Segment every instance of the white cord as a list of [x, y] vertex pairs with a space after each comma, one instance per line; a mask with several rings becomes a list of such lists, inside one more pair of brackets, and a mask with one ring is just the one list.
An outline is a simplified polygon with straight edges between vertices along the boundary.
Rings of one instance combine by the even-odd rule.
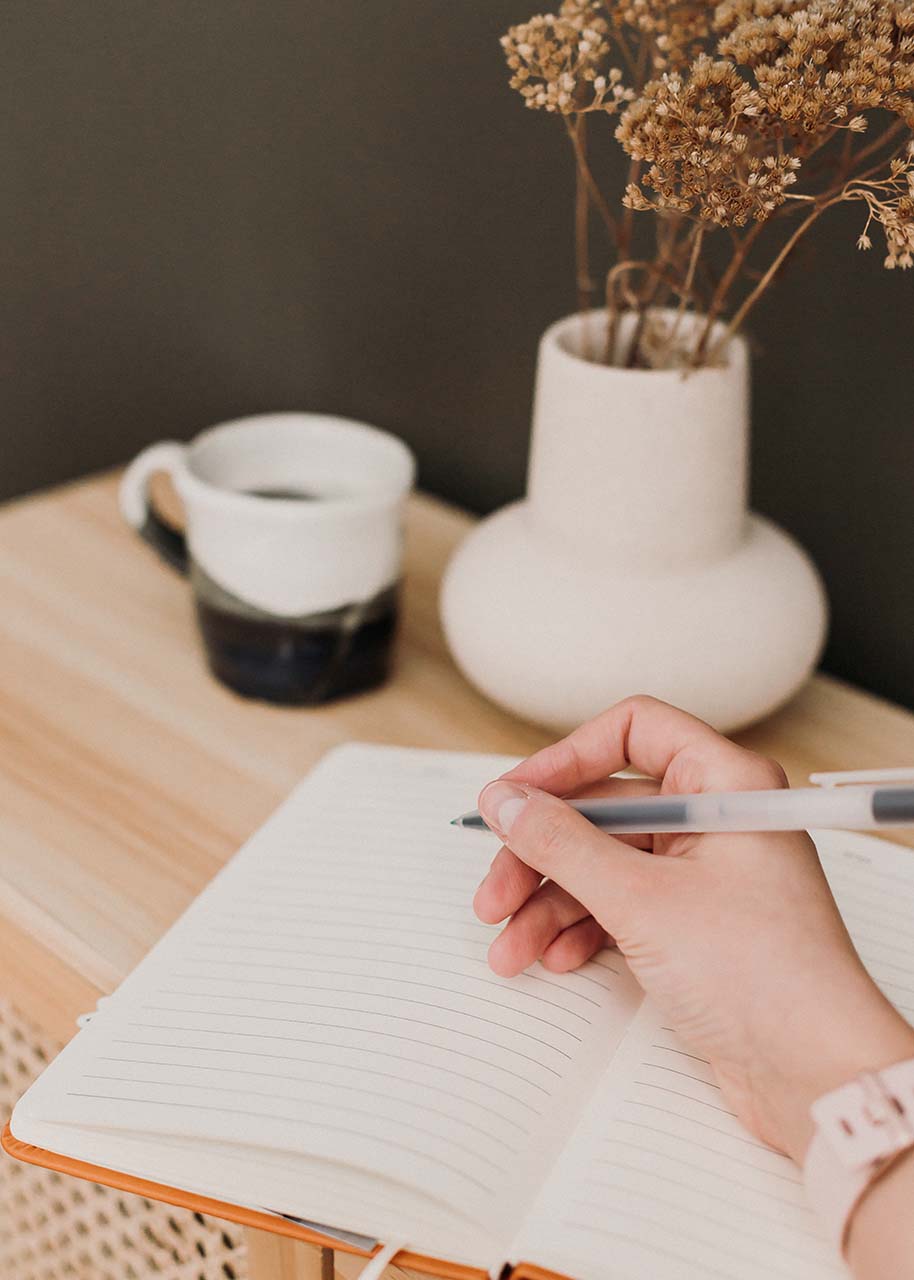
[[384, 1270], [402, 1250], [408, 1246], [405, 1240], [393, 1240], [387, 1244], [373, 1257], [367, 1263], [360, 1273], [359, 1280], [379, 1280]]

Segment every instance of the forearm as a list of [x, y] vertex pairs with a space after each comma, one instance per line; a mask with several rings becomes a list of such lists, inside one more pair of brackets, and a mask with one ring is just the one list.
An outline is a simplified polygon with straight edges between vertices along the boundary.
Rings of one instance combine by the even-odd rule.
[[848, 1261], [856, 1280], [877, 1280], [914, 1275], [914, 1152], [908, 1152], [870, 1188], [856, 1211], [851, 1223], [847, 1253]]
[[[817, 1098], [851, 1080], [861, 1072], [877, 1070], [914, 1057], [914, 1032], [874, 989], [868, 979], [855, 993], [847, 989], [855, 984], [847, 982], [840, 1010], [828, 1009], [820, 1026], [813, 1029], [822, 1047], [817, 1055], [810, 1047], [805, 1054], [805, 1070], [795, 1062], [777, 1108], [782, 1125], [779, 1132], [780, 1144], [802, 1165], [813, 1130], [808, 1108]], [[846, 1251], [847, 1262], [857, 1280], [890, 1280], [914, 1275], [914, 1152], [908, 1152], [867, 1189], [851, 1219]]]
[[813, 1131], [810, 1108], [818, 1098], [855, 1078], [859, 1073], [877, 1070], [914, 1057], [914, 1031], [881, 994], [857, 961], [850, 966], [835, 965], [832, 991], [821, 981], [814, 985], [819, 999], [806, 1001], [800, 1007], [800, 1017], [791, 1018], [792, 1010], [781, 1013], [783, 1035], [779, 1048], [773, 1032], [768, 1041], [776, 1048], [767, 1080], [762, 1083], [759, 1093], [768, 1105], [765, 1129], [796, 1163], [802, 1166]]

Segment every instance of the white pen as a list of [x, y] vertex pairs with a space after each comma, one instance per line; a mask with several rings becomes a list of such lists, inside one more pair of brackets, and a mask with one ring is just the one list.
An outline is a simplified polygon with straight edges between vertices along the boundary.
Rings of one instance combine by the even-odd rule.
[[[914, 826], [914, 785], [837, 785], [857, 779], [902, 778], [914, 781], [914, 771], [905, 769], [841, 774], [817, 774], [811, 779], [820, 785], [807, 788], [651, 796], [628, 799], [576, 799], [567, 802], [602, 831], [623, 834], [639, 833], [789, 831], [823, 827], [854, 830], [895, 826]], [[452, 819], [452, 825], [464, 828], [490, 830], [477, 810]]]

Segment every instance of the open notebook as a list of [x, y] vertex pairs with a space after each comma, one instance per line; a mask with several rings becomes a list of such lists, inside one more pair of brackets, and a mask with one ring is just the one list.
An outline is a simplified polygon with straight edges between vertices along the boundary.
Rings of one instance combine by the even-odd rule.
[[[618, 954], [607, 951], [573, 974], [558, 977], [537, 967], [514, 981], [498, 979], [485, 964], [493, 931], [473, 917], [470, 898], [495, 849], [491, 836], [451, 828], [447, 819], [470, 806], [480, 786], [510, 762], [494, 757], [352, 745], [333, 751], [237, 855], [30, 1089], [14, 1110], [11, 1133], [40, 1161], [52, 1152], [230, 1203], [294, 1216], [365, 1237], [355, 1245], [398, 1240], [431, 1259], [497, 1273], [508, 1263], [529, 1276], [543, 1268], [590, 1280], [815, 1280], [845, 1276], [806, 1205], [795, 1166], [750, 1137], [729, 1112], [705, 1062], [690, 1052], [645, 1001]], [[914, 854], [872, 838], [824, 832], [818, 846], [860, 951], [889, 996], [909, 1016], [914, 1015]]]

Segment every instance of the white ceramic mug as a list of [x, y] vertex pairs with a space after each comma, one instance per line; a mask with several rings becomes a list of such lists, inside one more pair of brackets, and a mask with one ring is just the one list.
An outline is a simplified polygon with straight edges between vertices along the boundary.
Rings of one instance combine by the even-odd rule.
[[[173, 565], [190, 575], [211, 668], [224, 681], [241, 693], [283, 701], [314, 702], [376, 684], [386, 675], [400, 573], [403, 505], [414, 480], [415, 459], [401, 440], [376, 428], [339, 418], [301, 413], [278, 413], [240, 419], [211, 428], [187, 444], [167, 440], [147, 448], [128, 466], [119, 489], [123, 517]], [[186, 534], [179, 534], [162, 521], [149, 502], [149, 483], [153, 473], [169, 473], [185, 508]]]

